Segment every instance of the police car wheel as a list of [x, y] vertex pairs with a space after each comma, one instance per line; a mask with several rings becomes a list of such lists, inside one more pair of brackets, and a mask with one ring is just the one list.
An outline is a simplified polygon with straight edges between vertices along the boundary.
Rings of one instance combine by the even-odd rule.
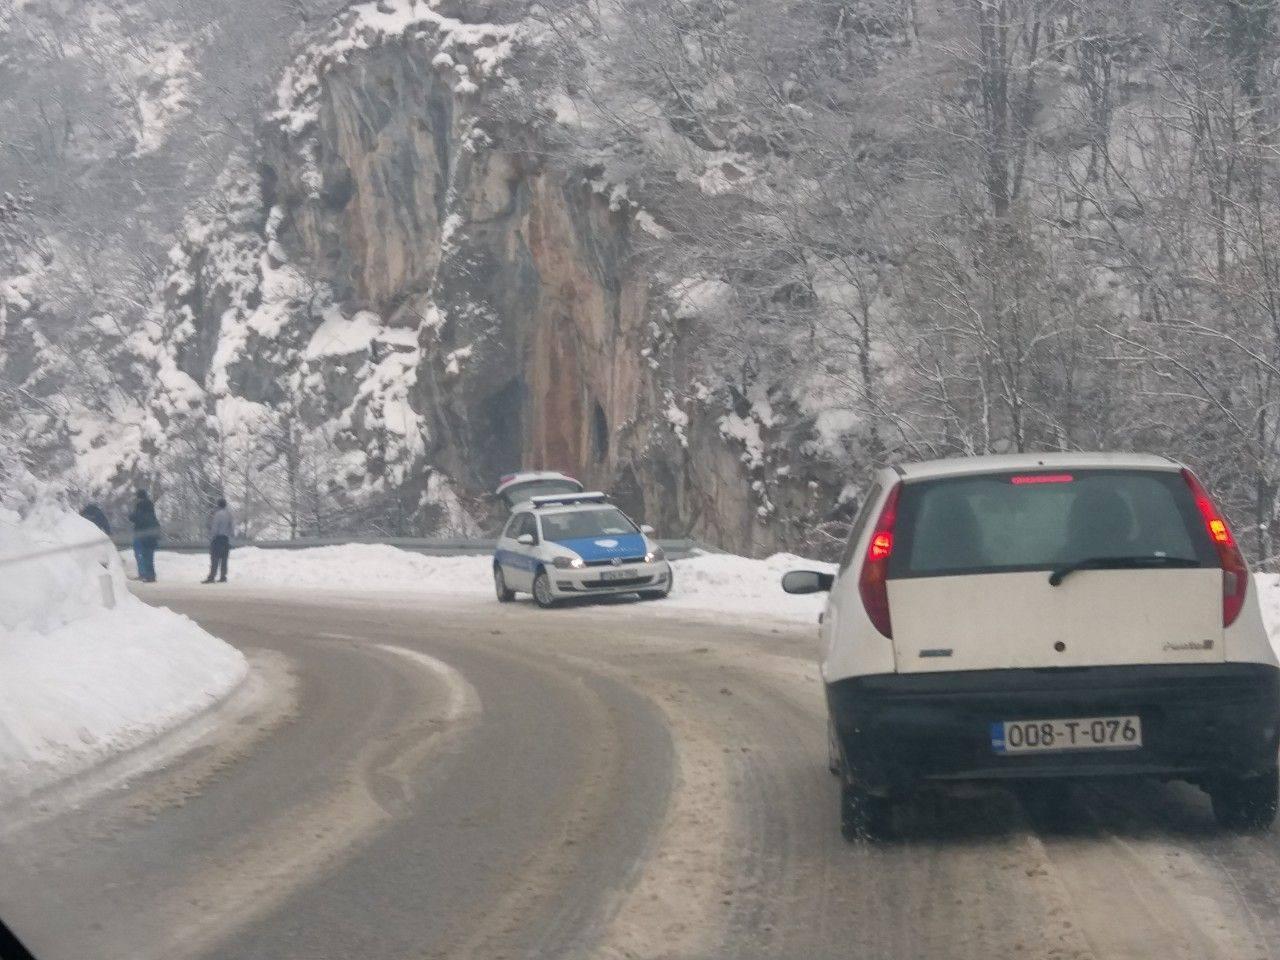
[[545, 571], [539, 571], [533, 583], [533, 597], [538, 606], [545, 609], [550, 608], [556, 605], [556, 600], [552, 593], [549, 578]]
[[500, 566], [495, 565], [494, 570], [494, 577], [495, 593], [499, 602], [509, 602], [513, 600], [515, 596], [515, 592], [507, 588], [504, 575]]

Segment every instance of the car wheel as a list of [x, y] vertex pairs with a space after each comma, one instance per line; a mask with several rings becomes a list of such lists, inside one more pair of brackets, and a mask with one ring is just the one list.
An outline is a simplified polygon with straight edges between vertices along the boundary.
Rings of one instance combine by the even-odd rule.
[[1274, 768], [1266, 773], [1255, 777], [1229, 778], [1218, 781], [1210, 791], [1213, 811], [1218, 824], [1225, 829], [1240, 831], [1260, 831], [1268, 829], [1273, 823], [1280, 807], [1280, 771]]
[[842, 758], [840, 764], [840, 824], [842, 837], [848, 842], [887, 839], [892, 835], [893, 803], [891, 798], [873, 795], [860, 786]]
[[835, 726], [829, 718], [827, 725], [828, 739], [828, 769], [831, 774], [837, 776], [841, 775], [841, 764], [839, 751], [836, 739]]
[[494, 583], [497, 600], [504, 603], [512, 601], [515, 596], [515, 592], [507, 587], [504, 575], [500, 566], [495, 564], [494, 569]]
[[552, 593], [549, 577], [545, 571], [540, 570], [536, 576], [533, 585], [533, 597], [540, 608], [547, 609], [556, 605], [556, 600]]
[[668, 597], [671, 591], [673, 584], [673, 574], [668, 570], [667, 582], [664, 587], [659, 590], [640, 591], [639, 596], [644, 600], [659, 600]]

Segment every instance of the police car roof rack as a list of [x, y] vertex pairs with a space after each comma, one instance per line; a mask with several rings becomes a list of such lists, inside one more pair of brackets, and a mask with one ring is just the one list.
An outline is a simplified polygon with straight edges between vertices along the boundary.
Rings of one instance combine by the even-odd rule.
[[609, 497], [602, 491], [589, 492], [554, 494], [535, 496], [530, 498], [530, 502], [535, 509], [548, 506], [571, 505], [583, 503], [605, 503]]

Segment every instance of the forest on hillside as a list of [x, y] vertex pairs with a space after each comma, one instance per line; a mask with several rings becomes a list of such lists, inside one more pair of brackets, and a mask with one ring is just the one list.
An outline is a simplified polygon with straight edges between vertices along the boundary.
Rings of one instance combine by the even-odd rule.
[[863, 0], [855, 2], [611, 2], [542, 4], [549, 70], [565, 79], [565, 109], [585, 117], [563, 147], [639, 192], [657, 224], [645, 253], [691, 297], [715, 300], [693, 363], [747, 396], [761, 384], [784, 391], [819, 422], [830, 409], [855, 411], [830, 423], [850, 463], [1020, 450], [1137, 449], [1183, 457], [1212, 478], [1257, 557], [1274, 555], [1280, 419], [1280, 300], [1276, 238], [1280, 220], [1278, 11], [1270, 0]]

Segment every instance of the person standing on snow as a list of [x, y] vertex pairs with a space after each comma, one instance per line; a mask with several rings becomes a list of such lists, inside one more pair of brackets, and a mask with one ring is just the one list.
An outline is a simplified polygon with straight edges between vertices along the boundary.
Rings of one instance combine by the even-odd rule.
[[139, 578], [142, 582], [153, 583], [156, 579], [154, 557], [160, 536], [160, 529], [153, 502], [145, 490], [139, 489], [136, 493], [135, 503], [128, 517], [132, 525], [134, 534], [133, 543]]
[[231, 538], [234, 532], [234, 520], [224, 498], [219, 498], [215, 509], [209, 517], [208, 530], [210, 537], [210, 556], [211, 564], [208, 577], [202, 582], [206, 584], [215, 582], [215, 576], [219, 574], [217, 582], [226, 583]]

